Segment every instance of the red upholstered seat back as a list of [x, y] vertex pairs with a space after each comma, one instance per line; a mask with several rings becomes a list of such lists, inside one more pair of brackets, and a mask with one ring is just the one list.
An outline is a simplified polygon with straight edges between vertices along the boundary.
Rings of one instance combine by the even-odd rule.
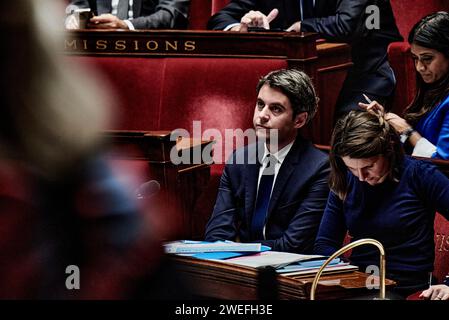
[[214, 14], [220, 10], [230, 2], [230, 0], [211, 0], [212, 4], [212, 14]]
[[416, 0], [412, 2], [408, 0], [391, 0], [392, 9], [395, 14], [396, 22], [398, 27], [401, 34], [406, 39], [413, 25], [418, 21], [424, 16], [430, 13], [437, 11], [444, 10], [449, 8], [449, 4], [447, 0]]
[[118, 100], [116, 103], [117, 107], [116, 121], [111, 129], [122, 130], [157, 130], [159, 122], [161, 91], [164, 75], [165, 64], [163, 59], [154, 58], [150, 59], [131, 57], [89, 57], [73, 56], [66, 59], [73, 59], [70, 63], [81, 63], [89, 66], [98, 68], [110, 83]]
[[[162, 99], [160, 117], [159, 130], [172, 130], [178, 128], [182, 128], [193, 134], [193, 121], [201, 121], [201, 132], [217, 130], [224, 137], [226, 129], [240, 129], [245, 130], [252, 127], [252, 120], [256, 96], [256, 85], [260, 77], [272, 70], [287, 67], [286, 60], [246, 59], [226, 59], [206, 58], [200, 59], [179, 58], [167, 60], [164, 81], [161, 95]], [[209, 139], [206, 135], [203, 139]]]
[[189, 30], [206, 30], [207, 22], [211, 15], [212, 10], [211, 12], [212, 0], [190, 0], [189, 21]]
[[435, 231], [435, 255], [434, 270], [433, 274], [437, 279], [439, 284], [443, 281], [446, 275], [449, 275], [449, 222], [441, 215], [437, 212], [435, 219], [434, 227]]

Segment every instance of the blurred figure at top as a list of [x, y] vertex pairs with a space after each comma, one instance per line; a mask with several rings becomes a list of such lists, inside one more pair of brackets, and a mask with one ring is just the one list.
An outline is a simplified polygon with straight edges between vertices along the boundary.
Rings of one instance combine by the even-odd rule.
[[93, 14], [87, 23], [87, 28], [104, 29], [128, 29], [132, 30], [139, 29], [187, 29], [189, 5], [190, 0], [86, 0], [71, 0], [71, 3], [66, 10], [69, 15], [66, 20], [66, 29], [78, 29], [83, 28], [76, 14], [79, 9], [90, 9]]
[[[411, 30], [408, 40], [411, 46], [411, 52], [417, 73], [417, 92], [412, 102], [406, 109], [403, 117], [390, 112], [384, 116], [390, 124], [401, 137], [401, 141], [412, 155], [449, 160], [449, 14], [445, 12], [438, 12], [429, 15], [420, 20]], [[364, 108], [371, 112], [384, 112], [383, 106], [374, 100], [371, 104], [359, 103], [360, 107]]]
[[395, 41], [402, 41], [402, 37], [397, 28], [390, 1], [364, 0], [298, 0], [294, 1], [286, 0], [231, 0], [226, 6], [211, 17], [208, 23], [208, 29], [242, 32], [247, 32], [250, 28], [267, 29], [294, 32], [315, 32], [330, 42], [344, 42], [351, 45], [351, 55], [353, 66], [349, 69], [335, 107], [334, 118], [336, 120], [351, 110], [356, 109], [362, 92], [366, 94], [373, 100], [386, 101], [391, 96], [395, 88], [396, 80], [387, 58], [387, 49], [389, 44]]

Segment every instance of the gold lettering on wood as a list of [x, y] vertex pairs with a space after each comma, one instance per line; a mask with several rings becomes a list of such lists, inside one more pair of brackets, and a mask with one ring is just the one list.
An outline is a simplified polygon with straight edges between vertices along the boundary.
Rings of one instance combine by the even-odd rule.
[[77, 41], [75, 40], [70, 40], [72, 41], [65, 40], [65, 49], [69, 49], [68, 48], [75, 50], [77, 49]]
[[176, 51], [178, 50], [177, 46], [178, 48], [178, 41], [174, 41], [173, 45], [171, 42], [167, 41], [165, 41], [166, 46], [165, 49], [167, 51], [169, 51], [169, 47], [174, 50]]
[[96, 49], [101, 50], [103, 50], [107, 49], [107, 41], [105, 40], [97, 40], [96, 45]]
[[134, 49], [135, 51], [139, 50], [139, 42], [136, 40], [134, 40]]
[[126, 50], [126, 41], [124, 40], [117, 40], [115, 43], [115, 50], [117, 50], [121, 51]]
[[184, 45], [185, 52], [186, 51], [192, 51], [196, 50], [196, 46], [194, 45], [196, 45], [195, 41], [186, 41]]
[[147, 42], [146, 46], [148, 50], [153, 51], [158, 49], [158, 45], [159, 46], [157, 42], [153, 40], [151, 40]]
[[85, 39], [83, 39], [83, 49], [86, 50], [88, 49], [87, 44], [87, 40]]

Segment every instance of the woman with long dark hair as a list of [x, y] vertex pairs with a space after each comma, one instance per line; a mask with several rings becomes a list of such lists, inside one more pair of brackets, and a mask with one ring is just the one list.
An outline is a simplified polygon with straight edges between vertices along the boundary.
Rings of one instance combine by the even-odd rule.
[[[398, 136], [383, 116], [361, 111], [352, 111], [336, 123], [332, 138], [330, 156], [330, 186], [331, 190], [319, 229], [314, 249], [317, 254], [330, 255], [340, 248], [348, 231], [352, 242], [364, 238], [372, 238], [381, 242], [386, 250], [386, 264], [387, 278], [397, 281], [392, 293], [403, 298], [419, 290], [423, 290], [429, 287], [429, 273], [433, 271], [434, 253], [434, 219], [436, 210], [449, 219], [449, 179], [428, 162], [405, 156]], [[379, 259], [377, 250], [370, 247], [358, 247], [353, 249], [350, 259], [352, 263], [359, 266], [362, 271], [378, 264]], [[447, 296], [442, 292], [437, 296], [442, 299], [449, 299], [449, 290]]]
[[[406, 109], [403, 117], [390, 112], [384, 116], [401, 137], [401, 141], [405, 144], [406, 150], [410, 149], [412, 154], [418, 156], [445, 159], [449, 159], [449, 14], [445, 12], [437, 12], [422, 18], [411, 30], [408, 40], [411, 46], [411, 52], [417, 73], [417, 92], [412, 102]], [[373, 112], [379, 111], [383, 114], [384, 108], [374, 100], [371, 104], [359, 103], [359, 106]]]

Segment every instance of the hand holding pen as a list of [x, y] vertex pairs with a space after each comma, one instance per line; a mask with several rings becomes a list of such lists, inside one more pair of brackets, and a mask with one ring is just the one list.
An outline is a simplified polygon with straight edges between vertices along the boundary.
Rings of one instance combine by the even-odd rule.
[[383, 106], [376, 101], [372, 101], [366, 94], [362, 94], [365, 99], [367, 103], [359, 102], [359, 107], [378, 116], [382, 116], [385, 114], [385, 110]]

